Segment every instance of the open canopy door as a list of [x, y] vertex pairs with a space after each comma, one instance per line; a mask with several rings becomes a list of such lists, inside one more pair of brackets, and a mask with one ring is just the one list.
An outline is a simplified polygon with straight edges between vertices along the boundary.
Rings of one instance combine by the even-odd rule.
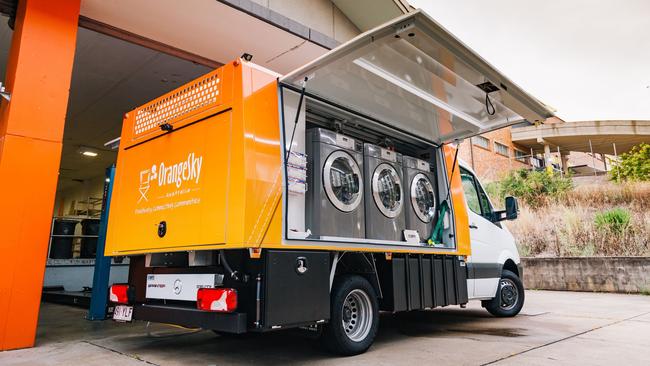
[[281, 79], [282, 83], [298, 88], [305, 86], [306, 92], [387, 123], [398, 129], [437, 144], [449, 142], [515, 124], [523, 121], [540, 122], [553, 115], [546, 106], [526, 93], [419, 9], [369, 31], [338, 47], [312, 62], [290, 73]]

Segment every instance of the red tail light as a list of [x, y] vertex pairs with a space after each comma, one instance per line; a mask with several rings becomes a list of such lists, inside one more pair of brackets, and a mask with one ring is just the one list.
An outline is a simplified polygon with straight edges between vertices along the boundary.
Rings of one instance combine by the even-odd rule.
[[115, 284], [110, 287], [109, 292], [109, 301], [120, 304], [128, 304], [129, 302], [128, 296], [129, 284]]
[[237, 293], [235, 289], [225, 288], [200, 288], [197, 293], [197, 307], [199, 310], [220, 312], [233, 312], [237, 307]]

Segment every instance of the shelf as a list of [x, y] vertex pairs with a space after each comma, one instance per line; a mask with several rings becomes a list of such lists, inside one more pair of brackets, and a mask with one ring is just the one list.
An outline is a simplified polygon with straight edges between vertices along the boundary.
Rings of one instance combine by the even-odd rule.
[[[94, 266], [95, 262], [95, 258], [78, 258], [60, 259], [56, 259], [48, 258], [46, 263], [46, 267], [59, 267], [82, 266]], [[111, 266], [120, 266], [129, 264], [129, 258], [125, 258], [121, 263], [116, 263], [113, 259], [111, 262]]]

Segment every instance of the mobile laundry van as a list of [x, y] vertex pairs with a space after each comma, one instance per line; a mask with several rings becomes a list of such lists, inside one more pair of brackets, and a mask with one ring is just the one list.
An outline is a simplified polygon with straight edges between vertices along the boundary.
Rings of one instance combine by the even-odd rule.
[[521, 308], [524, 296], [517, 252], [511, 237], [500, 221], [517, 217], [517, 203], [509, 197], [505, 211], [494, 211], [474, 173], [459, 163], [453, 143], [474, 135], [524, 121], [539, 122], [553, 114], [419, 10], [363, 34], [283, 77], [240, 59], [230, 63], [132, 111], [125, 116], [118, 158], [105, 255], [130, 257], [129, 283], [111, 286], [110, 299], [115, 305], [114, 319], [125, 321], [136, 319], [210, 329], [220, 333], [262, 332], [302, 326], [322, 331], [324, 342], [337, 352], [349, 355], [366, 351], [377, 333], [379, 311], [397, 312], [466, 304], [471, 298], [484, 301], [484, 307], [497, 316], [515, 316]]

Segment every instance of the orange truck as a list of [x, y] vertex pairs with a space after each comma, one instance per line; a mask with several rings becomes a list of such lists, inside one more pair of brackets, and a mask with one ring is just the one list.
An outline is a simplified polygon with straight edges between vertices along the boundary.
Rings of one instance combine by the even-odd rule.
[[[455, 145], [464, 138], [524, 121], [538, 122], [552, 115], [544, 105], [532, 98], [419, 10], [365, 33], [283, 77], [240, 58], [125, 114], [111, 205], [105, 255], [130, 257], [129, 283], [112, 285], [109, 299], [115, 304], [114, 319], [122, 321], [143, 320], [210, 329], [222, 334], [306, 327], [320, 331], [327, 345], [338, 353], [349, 355], [366, 351], [377, 333], [379, 311], [396, 312], [466, 304], [475, 271], [467, 268], [472, 253], [469, 216]], [[506, 210], [494, 212], [494, 222], [516, 217], [516, 205], [512, 199]]]

